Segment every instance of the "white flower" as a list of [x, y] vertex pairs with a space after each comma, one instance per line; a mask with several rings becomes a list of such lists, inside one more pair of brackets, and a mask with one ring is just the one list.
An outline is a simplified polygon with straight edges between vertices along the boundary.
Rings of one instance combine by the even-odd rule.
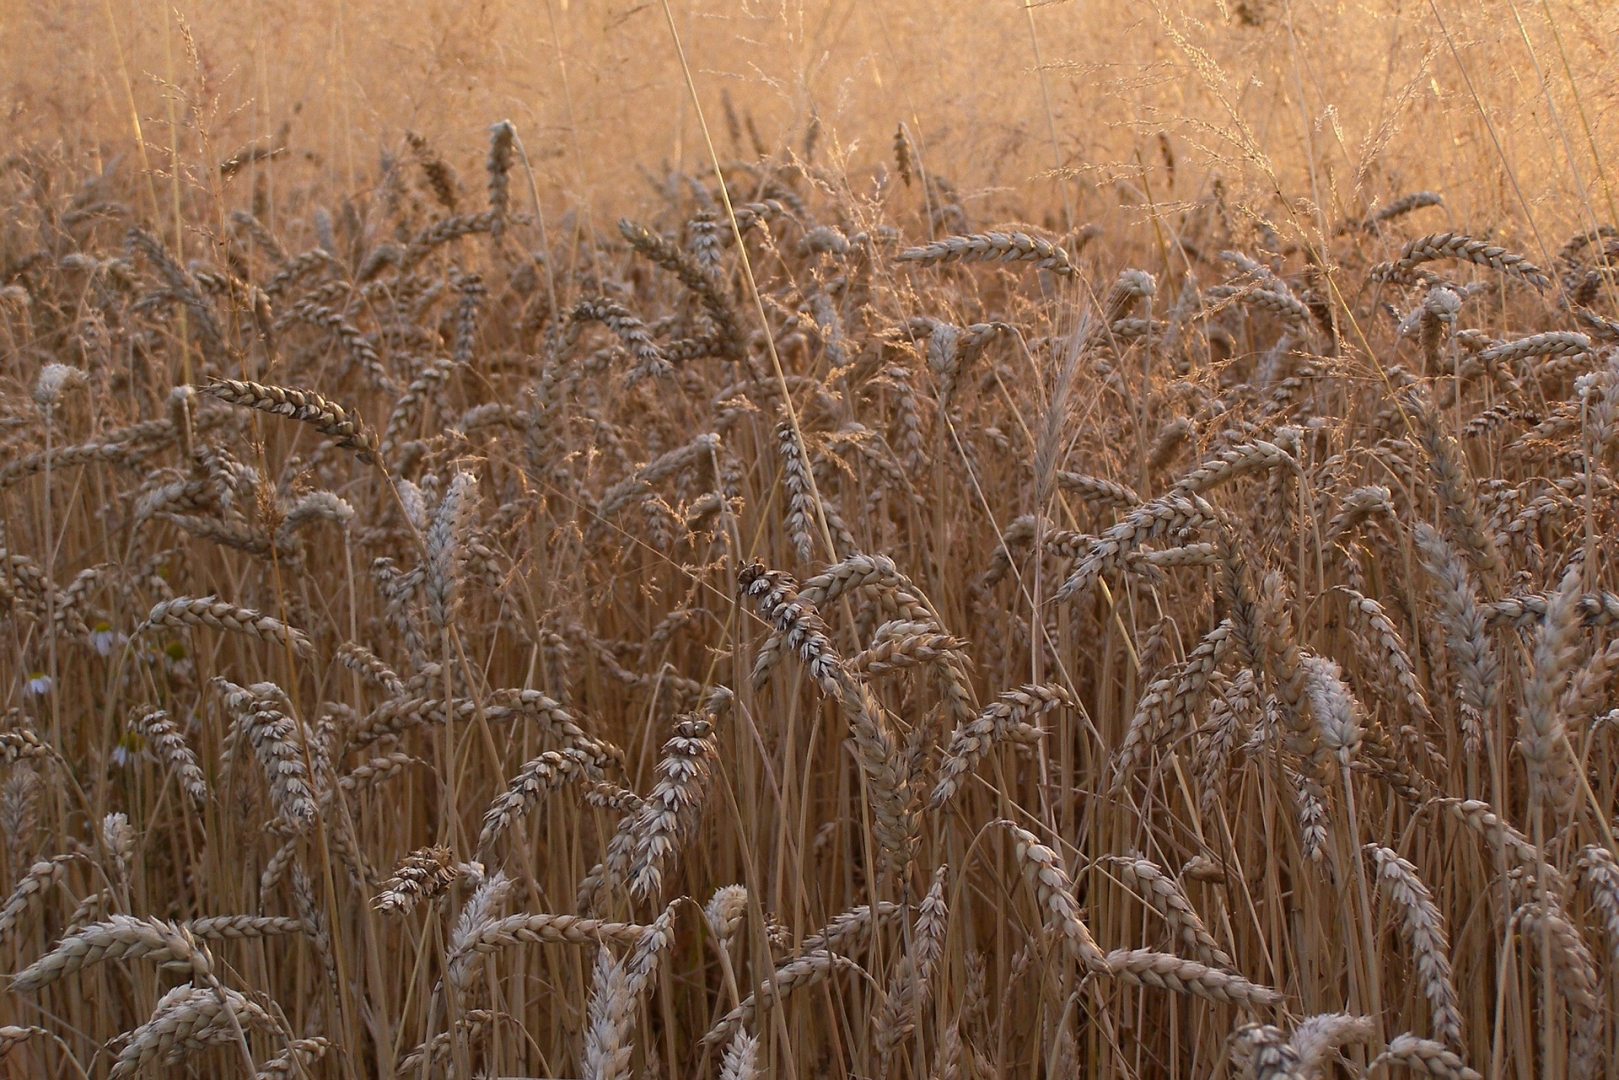
[[26, 692], [31, 695], [43, 695], [50, 692], [53, 686], [52, 678], [44, 672], [35, 672], [30, 675], [26, 687]]
[[114, 632], [108, 622], [104, 620], [98, 620], [94, 625], [90, 634], [90, 643], [97, 653], [103, 657], [107, 657], [117, 643], [119, 635]]

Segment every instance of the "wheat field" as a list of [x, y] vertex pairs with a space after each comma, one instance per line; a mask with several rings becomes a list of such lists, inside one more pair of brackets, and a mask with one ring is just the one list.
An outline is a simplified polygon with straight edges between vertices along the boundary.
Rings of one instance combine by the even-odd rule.
[[1619, 230], [1608, 175], [1619, 141], [1613, 12], [1580, 2], [1001, 4], [404, 4], [186, 5], [0, 2], [0, 636], [0, 1075], [30, 1077], [472, 1078], [806, 1080], [1589, 1078], [1619, 1075], [1618, 693]]

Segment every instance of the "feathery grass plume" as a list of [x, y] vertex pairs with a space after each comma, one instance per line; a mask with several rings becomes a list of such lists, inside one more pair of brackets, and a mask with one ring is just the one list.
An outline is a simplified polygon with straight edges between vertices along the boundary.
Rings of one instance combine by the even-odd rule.
[[1304, 656], [1300, 662], [1306, 694], [1322, 746], [1334, 755], [1345, 768], [1349, 766], [1360, 746], [1363, 734], [1363, 710], [1342, 678], [1342, 671], [1336, 661], [1318, 656]]
[[217, 676], [211, 683], [219, 692], [238, 732], [249, 741], [265, 775], [273, 806], [296, 828], [303, 829], [313, 823], [317, 809], [306, 762], [302, 726], [284, 711], [290, 704], [284, 692], [275, 683], [263, 682], [244, 688]]
[[147, 706], [138, 710], [132, 726], [147, 742], [155, 755], [165, 766], [173, 771], [179, 785], [199, 810], [206, 806], [209, 796], [209, 789], [204, 775], [182, 733], [166, 711]]
[[446, 962], [446, 974], [449, 985], [459, 994], [464, 994], [475, 978], [486, 952], [475, 947], [482, 935], [497, 923], [513, 884], [503, 872], [498, 871], [481, 882], [463, 906], [451, 935]]
[[313, 655], [313, 646], [302, 632], [272, 617], [263, 615], [251, 609], [237, 606], [213, 596], [190, 597], [182, 596], [159, 602], [153, 607], [144, 621], [135, 628], [136, 635], [149, 628], [179, 629], [194, 626], [204, 626], [228, 632], [244, 634], [289, 647], [300, 656]]
[[1432, 1036], [1448, 1045], [1461, 1048], [1463, 1034], [1462, 1019], [1452, 975], [1448, 938], [1442, 915], [1414, 865], [1389, 848], [1369, 843], [1364, 849], [1376, 865], [1378, 881], [1387, 897], [1401, 912], [1403, 934], [1415, 958], [1419, 984], [1430, 1005]]
[[1088, 553], [1057, 591], [1054, 598], [1060, 601], [1081, 594], [1101, 576], [1121, 567], [1128, 555], [1148, 541], [1176, 532], [1189, 532], [1215, 522], [1219, 515], [1201, 496], [1172, 493], [1130, 509], [1121, 521], [1104, 531]]
[[1391, 1040], [1386, 1048], [1368, 1067], [1367, 1074], [1371, 1074], [1381, 1065], [1392, 1064], [1403, 1065], [1415, 1072], [1437, 1080], [1482, 1080], [1481, 1074], [1467, 1066], [1456, 1052], [1442, 1042], [1419, 1037], [1412, 1033], [1402, 1033]]
[[952, 734], [929, 803], [930, 809], [937, 810], [952, 799], [963, 783], [963, 778], [989, 754], [997, 742], [1004, 740], [1021, 724], [1036, 724], [1048, 713], [1060, 707], [1075, 708], [1073, 696], [1062, 687], [1051, 684], [1030, 684], [1003, 693], [996, 702], [988, 706], [971, 722], [958, 726]]
[[664, 753], [658, 765], [659, 781], [641, 806], [635, 828], [635, 845], [627, 875], [631, 894], [642, 900], [654, 900], [662, 893], [664, 868], [694, 832], [707, 794], [716, 747], [714, 725], [702, 715], [689, 714], [676, 718], [674, 733], [664, 745]]
[[1103, 966], [1100, 971], [1130, 985], [1155, 987], [1238, 1005], [1252, 1010], [1279, 1003], [1282, 999], [1277, 991], [1250, 982], [1241, 976], [1173, 955], [1146, 949], [1114, 950], [1100, 958]]
[[114, 914], [106, 920], [81, 928], [58, 942], [49, 953], [12, 977], [9, 989], [16, 993], [33, 993], [61, 978], [102, 961], [145, 958], [164, 967], [185, 971], [204, 979], [211, 977], [212, 963], [207, 950], [181, 925], [157, 919]]
[[1201, 918], [1174, 880], [1155, 863], [1139, 854], [1112, 859], [1120, 868], [1124, 882], [1164, 919], [1174, 937], [1202, 963], [1227, 970], [1235, 969], [1234, 962], [1209, 933]]
[[1532, 798], [1550, 807], [1561, 816], [1575, 803], [1577, 787], [1573, 763], [1568, 756], [1559, 700], [1573, 670], [1582, 631], [1577, 604], [1581, 574], [1579, 568], [1570, 568], [1565, 574], [1559, 591], [1552, 597], [1544, 621], [1536, 635], [1532, 674], [1524, 689], [1523, 709], [1517, 744], [1525, 762]]
[[1500, 669], [1468, 567], [1439, 533], [1425, 522], [1418, 522], [1412, 532], [1422, 564], [1433, 581], [1438, 602], [1438, 619], [1445, 632], [1446, 642], [1460, 676], [1458, 696], [1460, 721], [1464, 737], [1464, 748], [1470, 757], [1478, 752], [1482, 737], [1482, 724], [1492, 714], [1497, 697]]
[[372, 462], [380, 448], [376, 435], [357, 414], [352, 414], [339, 405], [314, 392], [247, 381], [226, 379], [213, 381], [202, 391], [231, 404], [287, 417], [307, 424], [336, 441], [339, 446], [354, 450], [361, 461]]
[[510, 782], [506, 790], [493, 801], [485, 815], [477, 847], [480, 852], [488, 852], [514, 821], [525, 816], [538, 806], [545, 793], [598, 772], [596, 764], [586, 753], [574, 747], [566, 747], [559, 751], [545, 751], [525, 763]]
[[463, 546], [478, 498], [478, 481], [472, 473], [461, 471], [456, 473], [434, 512], [425, 536], [427, 573], [424, 585], [429, 622], [438, 627], [446, 627], [456, 611], [462, 564]]
[[255, 1080], [291, 1080], [311, 1074], [315, 1064], [321, 1060], [334, 1044], [326, 1037], [316, 1036], [291, 1041], [281, 1053], [265, 1062], [256, 1075]]
[[856, 755], [867, 778], [875, 822], [875, 830], [889, 869], [899, 876], [910, 861], [916, 825], [908, 783], [897, 747], [883, 719], [882, 709], [869, 689], [849, 672], [827, 637], [824, 624], [814, 606], [803, 600], [791, 575], [769, 570], [757, 561], [738, 574], [739, 593], [754, 600], [760, 611], [783, 637], [787, 647], [799, 654], [812, 678], [825, 693], [839, 703], [853, 731]]
[[189, 1054], [202, 1051], [209, 1046], [234, 1041], [236, 1034], [228, 1015], [233, 1013], [238, 1023], [274, 1028], [274, 1022], [263, 1008], [237, 991], [185, 983], [171, 990], [160, 999], [150, 1020], [132, 1031], [108, 1074], [110, 1080], [120, 1080], [137, 1075], [146, 1065], [161, 1058], [171, 1064], [177, 1064]]
[[1368, 274], [1373, 280], [1411, 281], [1418, 266], [1431, 261], [1452, 260], [1489, 267], [1504, 275], [1518, 279], [1538, 289], [1550, 286], [1550, 279], [1523, 256], [1464, 234], [1442, 232], [1422, 236], [1407, 243], [1396, 261], [1372, 267]]
[[1066, 251], [1048, 240], [1032, 237], [1021, 231], [950, 236], [918, 247], [906, 248], [895, 257], [897, 261], [927, 266], [959, 261], [972, 262], [1026, 262], [1063, 276], [1070, 276], [1078, 272]]
[[896, 964], [881, 1006], [874, 1020], [873, 1037], [884, 1075], [896, 1050], [915, 1030], [920, 1011], [931, 998], [934, 972], [943, 955], [948, 925], [948, 908], [944, 896], [944, 886], [948, 867], [942, 864], [935, 872], [932, 884], [919, 905], [909, 949]]
[[1057, 851], [1041, 843], [1035, 835], [1009, 821], [998, 822], [1011, 832], [1016, 842], [1015, 852], [1026, 879], [1033, 889], [1043, 921], [1063, 936], [1070, 954], [1090, 973], [1107, 974], [1113, 972], [1079, 915], [1079, 907], [1073, 893], [1073, 884]]
[[405, 915], [421, 903], [430, 901], [442, 894], [461, 876], [461, 871], [448, 847], [433, 846], [418, 849], [409, 853], [400, 860], [380, 894], [374, 898], [373, 907], [387, 915]]

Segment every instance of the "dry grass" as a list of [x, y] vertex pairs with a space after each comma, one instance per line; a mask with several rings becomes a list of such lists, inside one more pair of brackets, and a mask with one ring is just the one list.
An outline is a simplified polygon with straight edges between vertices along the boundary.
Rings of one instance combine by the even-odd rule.
[[[623, 31], [565, 6], [437, 27], [426, 15], [374, 47], [430, 59], [408, 114], [350, 109], [407, 79], [334, 26], [350, 93], [320, 92], [326, 135], [270, 124], [294, 65], [254, 61], [261, 102], [210, 59], [266, 40], [220, 14], [130, 32], [123, 9], [82, 13], [108, 67], [66, 136], [33, 104], [3, 122], [19, 146], [0, 178], [0, 633], [6, 638], [0, 747], [0, 1068], [18, 1076], [501, 1077], [968, 1080], [1023, 1076], [1615, 1076], [1612, 983], [1619, 957], [1615, 536], [1619, 536], [1619, 232], [1604, 222], [1611, 95], [1595, 72], [1601, 13], [1551, 10], [1519, 34], [1534, 107], [1475, 77], [1498, 40], [1462, 49], [1473, 16], [1432, 5], [1419, 50], [1384, 15], [1246, 3], [1222, 10], [967, 15], [857, 6], [836, 32], [785, 12], [730, 29], [773, 95], [704, 97], [725, 36], [681, 16]], [[543, 44], [559, 116], [474, 124], [508, 112], [450, 74], [505, 71], [498, 41]], [[674, 138], [588, 123], [637, 91], [586, 88], [630, 39], [665, 87]], [[1357, 80], [1348, 32], [1391, 34], [1380, 92]], [[940, 42], [982, 27], [976, 50], [920, 66], [893, 29]], [[1145, 47], [1171, 56], [1127, 88], [1096, 57]], [[823, 52], [844, 93], [770, 80]], [[72, 89], [82, 65], [39, 10], [27, 14]], [[1078, 101], [1119, 120], [1084, 146], [1063, 134]], [[984, 148], [987, 109], [1051, 135]], [[1364, 137], [1344, 136], [1336, 98], [1376, 108]], [[670, 154], [651, 198], [620, 173]], [[695, 103], [726, 153], [710, 159]]]

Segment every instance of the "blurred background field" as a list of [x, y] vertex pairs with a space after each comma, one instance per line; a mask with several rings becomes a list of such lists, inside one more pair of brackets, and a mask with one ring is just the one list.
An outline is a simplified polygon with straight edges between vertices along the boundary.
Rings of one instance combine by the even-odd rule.
[[[967, 194], [975, 219], [1022, 219], [1059, 225], [1063, 213], [1130, 227], [1202, 195], [1215, 174], [1262, 211], [1306, 228], [1355, 216], [1391, 191], [1442, 190], [1457, 221], [1557, 233], [1587, 217], [1611, 215], [1618, 12], [1607, 4], [1519, 0], [1353, 3], [1280, 2], [868, 4], [846, 3], [674, 3], [672, 10], [721, 153], [751, 158], [755, 135], [764, 149], [801, 149], [814, 125], [816, 157], [859, 178], [888, 163], [895, 124], [910, 127], [924, 167], [934, 164]], [[358, 192], [376, 180], [379, 154], [417, 130], [455, 162], [479, 151], [479, 130], [494, 118], [511, 118], [527, 143], [548, 199], [607, 218], [650, 194], [636, 174], [699, 166], [706, 156], [659, 3], [372, 3], [359, 1], [171, 5], [88, 0], [28, 4], [10, 0], [3, 8], [4, 136], [11, 146], [47, 147], [84, 163], [130, 152], [136, 116], [151, 169], [170, 171], [177, 150], [191, 186], [209, 186], [198, 167], [252, 145], [286, 147], [291, 158], [270, 174], [272, 185], [312, 192]], [[741, 127], [736, 141], [725, 121], [727, 99]]]

